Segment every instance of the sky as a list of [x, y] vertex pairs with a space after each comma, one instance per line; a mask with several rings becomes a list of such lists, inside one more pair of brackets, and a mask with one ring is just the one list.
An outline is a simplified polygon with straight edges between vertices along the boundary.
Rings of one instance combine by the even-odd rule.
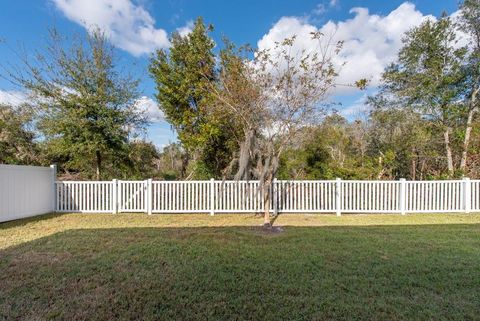
[[[434, 19], [444, 12], [452, 16], [457, 9], [458, 0], [418, 0], [414, 1], [380, 0], [303, 0], [299, 1], [283, 0], [245, 0], [241, 1], [211, 0], [12, 0], [2, 0], [0, 4], [0, 64], [14, 64], [18, 62], [15, 52], [19, 49], [31, 54], [36, 49], [44, 49], [49, 27], [55, 27], [63, 34], [86, 33], [91, 26], [97, 26], [103, 29], [117, 49], [120, 67], [127, 69], [140, 79], [141, 97], [138, 101], [138, 107], [146, 112], [151, 122], [146, 133], [146, 138], [160, 148], [176, 140], [176, 136], [170, 125], [166, 122], [154, 98], [155, 86], [147, 71], [150, 56], [157, 48], [169, 49], [169, 36], [176, 31], [185, 34], [191, 30], [192, 22], [199, 16], [215, 27], [211, 35], [219, 46], [224, 35], [237, 44], [248, 44], [261, 49], [269, 48], [277, 41], [296, 34], [298, 48], [312, 47], [308, 32], [320, 31], [344, 42], [343, 50], [337, 60], [340, 72], [337, 82], [345, 84], [363, 78], [370, 79], [370, 84], [365, 92], [346, 87], [339, 87], [331, 94], [330, 101], [337, 103], [336, 109], [349, 120], [364, 116], [366, 107], [363, 103], [367, 95], [375, 93], [383, 68], [395, 59], [396, 54], [401, 46], [402, 35], [410, 28], [419, 24], [426, 19]], [[21, 88], [17, 88], [4, 79], [0, 79], [0, 102], [20, 104], [26, 97]]]

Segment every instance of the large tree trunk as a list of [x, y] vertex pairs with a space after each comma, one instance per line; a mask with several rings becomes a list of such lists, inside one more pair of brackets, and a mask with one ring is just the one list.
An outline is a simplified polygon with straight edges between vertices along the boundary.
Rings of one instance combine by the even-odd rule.
[[180, 175], [183, 180], [186, 177], [186, 173], [189, 161], [190, 161], [190, 153], [187, 151], [185, 151], [185, 153], [182, 158], [181, 168], [181, 172]]
[[468, 156], [468, 151], [470, 140], [472, 128], [473, 118], [476, 112], [477, 112], [476, 103], [476, 98], [478, 91], [478, 89], [472, 93], [472, 95], [470, 103], [470, 110], [468, 114], [467, 122], [465, 131], [465, 135], [463, 145], [462, 158], [461, 156], [460, 168], [464, 173], [466, 169], [467, 158]]
[[101, 174], [101, 166], [102, 160], [100, 151], [97, 150], [96, 153], [96, 180], [100, 180]]
[[453, 161], [452, 152], [450, 142], [450, 131], [452, 130], [448, 126], [444, 133], [444, 140], [446, 153], [447, 159], [447, 166], [449, 174], [449, 176], [453, 176], [454, 172]]

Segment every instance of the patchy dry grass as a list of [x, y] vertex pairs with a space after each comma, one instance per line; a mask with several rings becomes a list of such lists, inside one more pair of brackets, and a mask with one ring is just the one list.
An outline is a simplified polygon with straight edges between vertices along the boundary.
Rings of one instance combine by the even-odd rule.
[[263, 219], [250, 215], [209, 215], [79, 214], [49, 215], [38, 218], [0, 224], [0, 319], [11, 320], [154, 320], [458, 320], [480, 320], [480, 215], [346, 215], [339, 218], [332, 215], [281, 215], [275, 223], [284, 227], [285, 231], [274, 235], [261, 233], [252, 227], [261, 225]]
[[[49, 214], [28, 219], [0, 223], [0, 249], [30, 241], [60, 232], [75, 229], [96, 229], [148, 227], [159, 228], [224, 227], [239, 227], [260, 226], [264, 219], [257, 215], [247, 214], [218, 214], [214, 216], [203, 214], [172, 214], [168, 215], [122, 214]], [[281, 214], [275, 222], [277, 226], [319, 227], [324, 226], [352, 226], [417, 225], [456, 224], [480, 224], [480, 214], [422, 214], [401, 216], [389, 214], [381, 215], [344, 215], [340, 217], [329, 214], [322, 215], [316, 214], [312, 215], [306, 214]]]

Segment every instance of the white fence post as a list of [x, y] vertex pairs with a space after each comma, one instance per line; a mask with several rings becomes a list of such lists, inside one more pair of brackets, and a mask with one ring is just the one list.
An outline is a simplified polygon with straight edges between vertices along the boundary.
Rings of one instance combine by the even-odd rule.
[[211, 178], [210, 181], [210, 214], [212, 217], [215, 213], [215, 208], [214, 204], [215, 198], [215, 182], [214, 178]]
[[468, 178], [463, 178], [463, 190], [462, 188], [463, 194], [463, 201], [464, 209], [465, 213], [470, 213], [471, 207], [471, 186], [470, 179]]
[[57, 203], [57, 191], [56, 187], [57, 169], [57, 165], [50, 165], [51, 171], [52, 188], [53, 192], [52, 203], [52, 211], [54, 212], [58, 211], [58, 209], [56, 205]]
[[273, 200], [273, 210], [275, 217], [278, 213], [278, 203], [277, 186], [277, 179], [275, 178], [274, 177], [272, 186]]
[[336, 178], [336, 187], [335, 192], [336, 214], [337, 216], [341, 216], [341, 178]]
[[406, 213], [406, 182], [405, 178], [400, 178], [400, 186], [399, 205], [399, 209], [401, 213], [401, 215], [405, 215]]
[[117, 214], [118, 212], [118, 190], [117, 179], [113, 179], [112, 182], [112, 212], [113, 214]]
[[147, 182], [147, 196], [145, 199], [147, 203], [146, 205], [147, 209], [147, 214], [150, 215], [152, 214], [153, 201], [152, 186], [152, 179], [148, 179]]

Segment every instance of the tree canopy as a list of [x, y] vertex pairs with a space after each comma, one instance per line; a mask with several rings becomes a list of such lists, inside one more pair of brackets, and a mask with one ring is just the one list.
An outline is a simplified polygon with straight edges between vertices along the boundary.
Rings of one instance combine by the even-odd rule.
[[138, 97], [137, 87], [138, 80], [119, 72], [115, 64], [114, 49], [100, 30], [94, 29], [85, 37], [76, 36], [67, 40], [53, 28], [50, 33], [49, 43], [45, 51], [38, 51], [34, 57], [24, 57], [18, 72], [10, 72], [9, 77], [30, 93], [29, 107], [36, 112], [38, 128], [44, 137], [44, 144], [51, 159], [61, 163], [62, 168], [81, 172], [87, 177], [102, 178], [105, 170], [112, 171], [127, 164], [128, 148], [128, 140], [135, 130], [143, 127], [145, 120], [142, 114], [137, 110], [135, 102]]

